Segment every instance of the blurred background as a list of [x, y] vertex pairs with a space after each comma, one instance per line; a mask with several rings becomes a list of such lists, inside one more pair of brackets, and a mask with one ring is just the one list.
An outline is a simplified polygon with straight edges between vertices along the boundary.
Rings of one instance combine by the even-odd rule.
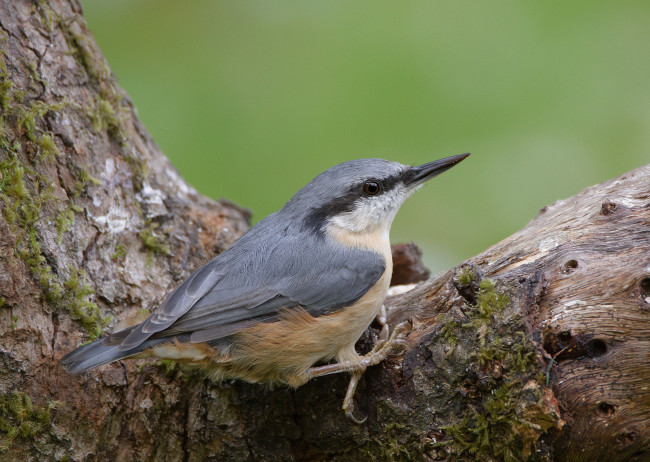
[[647, 0], [614, 2], [603, 0], [567, 2], [384, 0], [272, 1], [82, 0], [86, 19], [118, 80], [130, 95], [150, 133], [187, 180], [203, 194], [216, 199], [224, 197], [252, 210], [254, 223], [282, 206], [297, 190], [330, 165], [359, 157], [380, 157], [413, 165], [469, 151], [472, 157], [430, 183], [405, 203], [390, 233], [393, 242], [416, 241], [424, 251], [426, 263], [435, 273], [457, 264], [522, 228], [542, 207], [650, 161], [650, 4]]

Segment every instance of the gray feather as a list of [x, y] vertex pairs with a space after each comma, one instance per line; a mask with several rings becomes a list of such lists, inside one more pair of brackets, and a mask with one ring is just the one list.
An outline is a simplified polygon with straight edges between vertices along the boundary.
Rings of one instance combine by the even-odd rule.
[[124, 339], [133, 328], [128, 328], [113, 335], [82, 346], [67, 354], [61, 359], [61, 363], [69, 373], [79, 373], [94, 367], [133, 355], [143, 350], [147, 346], [143, 346], [132, 351], [119, 351], [119, 343], [114, 342], [117, 339]]

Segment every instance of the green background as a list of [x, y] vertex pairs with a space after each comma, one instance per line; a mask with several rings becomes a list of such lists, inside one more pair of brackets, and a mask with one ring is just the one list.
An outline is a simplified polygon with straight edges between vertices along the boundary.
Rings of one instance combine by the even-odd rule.
[[413, 165], [464, 152], [473, 152], [465, 162], [432, 181], [405, 204], [393, 225], [392, 242], [415, 241], [424, 249], [426, 263], [435, 271], [446, 269], [481, 251], [525, 225], [541, 207], [648, 162], [650, 146], [650, 1], [555, 1], [241, 1], [82, 0], [87, 22], [121, 84], [128, 91], [149, 131], [187, 180], [206, 196], [228, 198], [253, 211], [254, 222], [281, 207], [294, 192], [327, 167], [352, 158], [381, 157]]

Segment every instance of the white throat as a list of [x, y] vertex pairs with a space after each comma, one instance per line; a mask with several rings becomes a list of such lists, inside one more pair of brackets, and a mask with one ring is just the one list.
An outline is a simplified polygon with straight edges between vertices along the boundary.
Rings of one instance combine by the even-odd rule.
[[365, 234], [370, 234], [385, 233], [387, 237], [393, 221], [402, 204], [414, 190], [399, 185], [389, 192], [376, 197], [369, 197], [358, 200], [351, 211], [342, 213], [330, 218], [328, 226], [334, 226], [345, 232]]

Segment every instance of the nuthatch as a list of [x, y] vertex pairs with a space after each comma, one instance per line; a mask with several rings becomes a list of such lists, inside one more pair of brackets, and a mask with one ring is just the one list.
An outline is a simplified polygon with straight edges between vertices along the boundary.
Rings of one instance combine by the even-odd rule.
[[[403, 337], [408, 329], [405, 324], [398, 325], [389, 336], [386, 324], [373, 350], [362, 357], [355, 350], [355, 343], [382, 310], [392, 274], [392, 259], [388, 230], [404, 200], [427, 180], [447, 170], [470, 155], [462, 154], [414, 167], [379, 159], [358, 159], [334, 166], [319, 175], [295, 194], [283, 208], [260, 221], [225, 251], [194, 273], [165, 298], [153, 314], [143, 322], [76, 349], [63, 357], [61, 362], [68, 372], [77, 373], [123, 358], [155, 357], [199, 365], [216, 379], [237, 378], [251, 382], [280, 383], [298, 388], [313, 377], [341, 372], [351, 372], [351, 379], [343, 406], [346, 416], [359, 423], [353, 415], [353, 396], [359, 379], [367, 367], [379, 363], [404, 342]], [[334, 359], [338, 362], [314, 366]]]

